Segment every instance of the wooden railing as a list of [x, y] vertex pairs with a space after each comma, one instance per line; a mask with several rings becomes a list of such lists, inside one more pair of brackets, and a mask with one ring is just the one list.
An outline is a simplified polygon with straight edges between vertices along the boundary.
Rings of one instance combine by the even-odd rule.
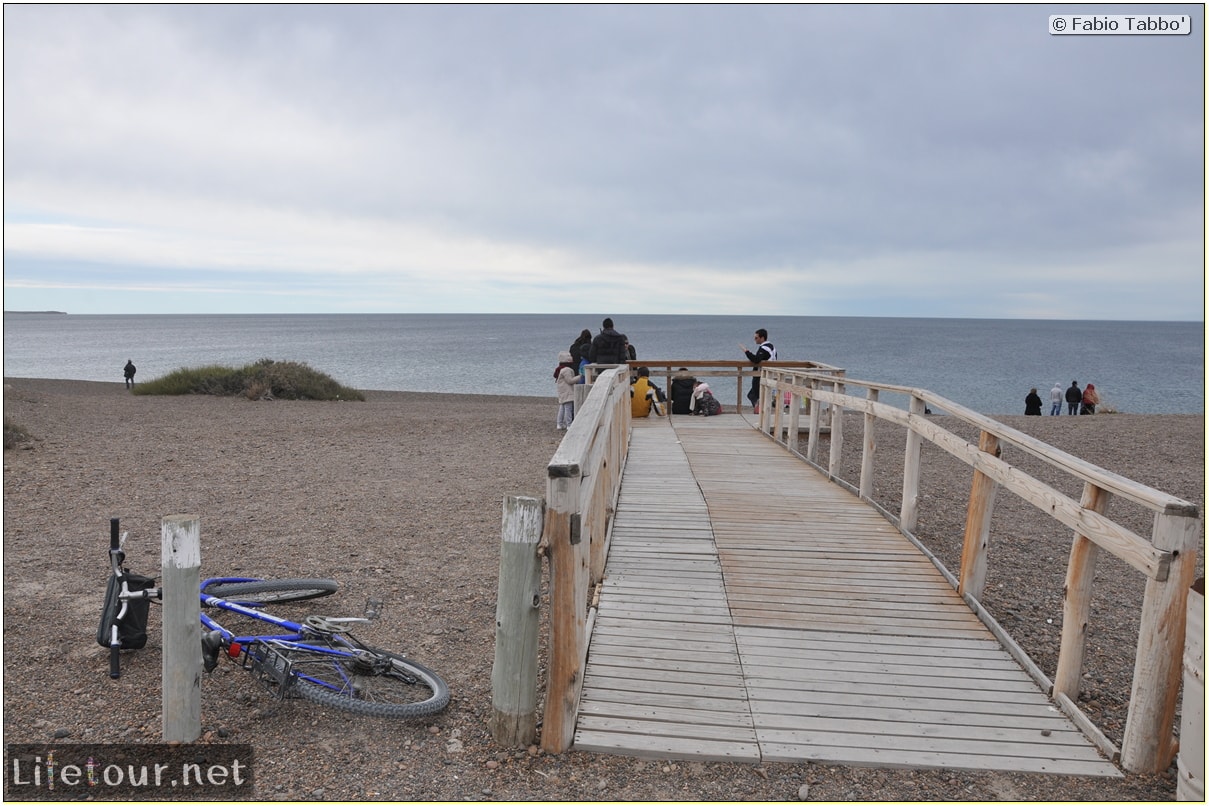
[[[758, 428], [878, 509], [933, 560], [966, 601], [1060, 707], [1116, 761], [1132, 772], [1163, 772], [1171, 762], [1177, 747], [1172, 733], [1181, 674], [1187, 596], [1195, 574], [1200, 525], [1197, 506], [1105, 470], [926, 390], [868, 382], [827, 374], [772, 368], [762, 370], [761, 392], [762, 402]], [[1009, 491], [1074, 531], [1066, 574], [1061, 639], [1053, 682], [999, 626], [981, 603], [987, 573], [992, 510], [1000, 487]], [[1146, 577], [1128, 715], [1119, 751], [1075, 704], [1079, 694], [1096, 559], [1101, 550], [1110, 552]], [[955, 578], [913, 534], [918, 520], [922, 440], [929, 441], [974, 469], [967, 510], [959, 573]], [[878, 421], [907, 428], [900, 512], [888, 512], [872, 499]], [[1076, 501], [1002, 458], [1002, 448], [1009, 445], [1082, 482], [1082, 498]], [[864, 413], [859, 479], [855, 485], [840, 477], [844, 411]], [[1105, 515], [1112, 497], [1123, 498], [1154, 513], [1150, 539], [1134, 533]], [[818, 437], [825, 418], [830, 421], [829, 454], [825, 465], [820, 462]], [[945, 423], [973, 426], [980, 434], [977, 445], [945, 428]], [[803, 410], [807, 410], [809, 434], [805, 455], [797, 450]], [[903, 395], [906, 408], [880, 401], [881, 395]], [[949, 417], [926, 417], [932, 409], [944, 411]], [[848, 393], [851, 386], [865, 390], [863, 397]], [[780, 405], [784, 394], [790, 394], [789, 407]]]
[[[750, 388], [750, 379], [758, 374], [759, 370], [748, 361], [722, 361], [700, 360], [679, 361], [659, 360], [637, 360], [627, 363], [633, 372], [644, 367], [650, 370], [652, 382], [662, 382], [662, 389], [669, 394], [672, 378], [682, 374], [687, 374], [695, 378], [734, 378], [736, 383], [735, 411], [743, 411], [748, 405], [745, 399], [746, 389]], [[812, 361], [774, 361], [764, 363], [759, 366], [788, 370], [808, 371], [843, 377], [844, 369]], [[586, 366], [587, 383], [592, 383], [597, 374], [616, 365], [593, 365]]]
[[630, 414], [629, 374], [624, 366], [599, 373], [576, 409], [574, 420], [548, 466], [546, 511], [541, 544], [550, 561], [550, 606], [548, 671], [541, 743], [546, 752], [563, 752], [572, 745], [591, 625], [589, 594], [602, 577], [607, 553], [607, 539], [629, 442]]

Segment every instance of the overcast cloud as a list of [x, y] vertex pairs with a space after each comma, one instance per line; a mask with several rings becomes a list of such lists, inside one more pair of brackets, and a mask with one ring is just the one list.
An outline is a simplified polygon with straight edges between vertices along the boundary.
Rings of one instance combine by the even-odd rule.
[[1204, 22], [1202, 6], [1074, 7], [1082, 13], [1177, 13], [1193, 17], [1188, 36], [1052, 36], [1047, 17], [1070, 6], [110, 6], [6, 5], [4, 11], [5, 309], [82, 313], [295, 312], [588, 312], [1203, 320], [1204, 311]]

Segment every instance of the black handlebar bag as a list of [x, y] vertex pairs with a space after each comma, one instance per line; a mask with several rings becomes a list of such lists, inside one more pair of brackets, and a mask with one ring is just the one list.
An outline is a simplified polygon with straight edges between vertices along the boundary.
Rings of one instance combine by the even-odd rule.
[[123, 580], [131, 593], [147, 590], [155, 586], [155, 578], [125, 572], [121, 578], [111, 574], [108, 582], [103, 609], [97, 633], [97, 643], [104, 647], [111, 647], [111, 628], [116, 621], [118, 628], [118, 635], [121, 649], [139, 649], [145, 646], [147, 639], [147, 627], [151, 601], [145, 598], [131, 599], [127, 600], [126, 613], [119, 619], [122, 603], [120, 596]]

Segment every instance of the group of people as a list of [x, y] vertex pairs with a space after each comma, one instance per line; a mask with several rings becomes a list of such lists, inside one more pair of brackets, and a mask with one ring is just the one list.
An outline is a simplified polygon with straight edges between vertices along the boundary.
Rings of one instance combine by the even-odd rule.
[[[600, 332], [594, 337], [589, 329], [584, 329], [568, 350], [560, 352], [554, 374], [558, 404], [557, 429], [566, 430], [574, 420], [575, 386], [585, 382], [585, 368], [587, 364], [618, 365], [637, 359], [636, 350], [625, 335], [617, 331], [611, 318], [604, 318]], [[707, 384], [684, 374], [673, 379], [670, 391], [673, 413], [712, 415], [721, 413], [722, 408]], [[631, 413], [633, 417], [647, 417], [652, 410], [661, 417], [668, 396], [650, 380], [649, 370], [643, 366], [631, 375]], [[764, 328], [754, 331], [755, 348], [750, 350], [740, 342], [739, 348], [756, 369], [765, 361], [777, 360], [777, 353]], [[752, 379], [752, 384], [747, 396], [755, 413], [759, 413], [760, 380], [758, 372]]]
[[[1088, 383], [1085, 389], [1080, 389], [1077, 382], [1073, 380], [1065, 390], [1056, 382], [1050, 391], [1050, 416], [1057, 416], [1061, 415], [1063, 403], [1067, 404], [1067, 415], [1094, 415], [1100, 399], [1094, 384]], [[1025, 399], [1025, 415], [1039, 416], [1042, 414], [1042, 401], [1036, 388], [1032, 388]]]

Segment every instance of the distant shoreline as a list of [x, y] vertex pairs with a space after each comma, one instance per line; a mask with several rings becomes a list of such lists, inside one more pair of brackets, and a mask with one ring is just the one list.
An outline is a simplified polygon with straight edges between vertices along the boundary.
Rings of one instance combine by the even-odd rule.
[[47, 311], [15, 311], [5, 310], [3, 314], [8, 315], [12, 314], [17, 315], [46, 314], [63, 315], [67, 315], [67, 312], [63, 311], [45, 310]]

